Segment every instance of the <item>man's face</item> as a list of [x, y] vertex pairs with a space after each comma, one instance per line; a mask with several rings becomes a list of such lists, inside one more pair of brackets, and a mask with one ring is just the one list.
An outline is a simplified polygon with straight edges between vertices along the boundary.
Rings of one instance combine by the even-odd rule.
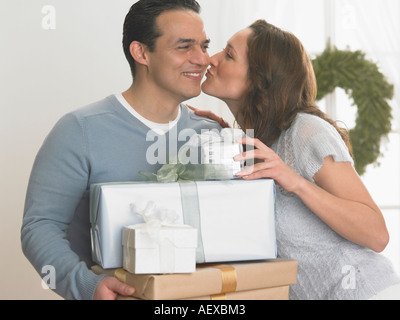
[[148, 52], [148, 70], [150, 79], [162, 96], [174, 99], [179, 103], [199, 95], [201, 91], [200, 87], [202, 79], [209, 64], [210, 58], [207, 51], [209, 42], [204, 28], [204, 24], [199, 15], [192, 11], [180, 10], [173, 10], [161, 14], [157, 19], [157, 24], [163, 35], [157, 39], [154, 52]]

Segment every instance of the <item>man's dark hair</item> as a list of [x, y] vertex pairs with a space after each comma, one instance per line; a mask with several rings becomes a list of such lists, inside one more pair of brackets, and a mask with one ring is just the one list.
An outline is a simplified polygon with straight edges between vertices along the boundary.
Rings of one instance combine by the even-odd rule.
[[136, 73], [135, 62], [130, 53], [130, 46], [133, 41], [137, 41], [146, 45], [151, 52], [154, 51], [157, 38], [159, 38], [162, 34], [156, 23], [158, 16], [167, 11], [174, 10], [190, 10], [200, 14], [201, 8], [197, 1], [193, 0], [138, 0], [130, 9], [125, 19], [123, 30], [123, 46], [124, 52], [130, 66], [132, 75], [134, 78]]

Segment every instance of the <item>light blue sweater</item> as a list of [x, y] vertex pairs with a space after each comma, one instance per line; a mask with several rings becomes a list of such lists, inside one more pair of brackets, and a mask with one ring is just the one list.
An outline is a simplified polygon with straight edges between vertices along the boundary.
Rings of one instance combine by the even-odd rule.
[[[103, 277], [96, 275], [88, 269], [92, 266], [89, 215], [89, 192], [91, 184], [109, 182], [142, 181], [138, 171], [156, 172], [162, 164], [150, 165], [146, 159], [146, 152], [157, 140], [145, 141], [149, 128], [127, 111], [113, 95], [62, 117], [45, 140], [34, 162], [27, 192], [21, 236], [23, 252], [41, 276], [42, 268], [47, 265], [54, 266], [56, 273], [56, 285], [55, 292], [67, 299], [92, 299], [98, 283]], [[177, 134], [190, 127], [200, 134], [202, 129], [222, 129], [216, 122], [197, 116], [184, 105], [181, 105], [181, 116], [177, 126]], [[177, 145], [178, 151], [185, 141], [178, 141]], [[165, 139], [168, 145], [170, 133], [166, 133]]]

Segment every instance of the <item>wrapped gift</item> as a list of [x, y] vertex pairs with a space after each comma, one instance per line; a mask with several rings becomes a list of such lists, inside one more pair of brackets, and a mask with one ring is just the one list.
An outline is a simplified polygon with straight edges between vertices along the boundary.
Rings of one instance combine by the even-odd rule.
[[140, 212], [151, 202], [166, 210], [174, 211], [177, 216], [176, 224], [188, 225], [198, 230], [196, 257], [196, 263], [203, 263], [253, 260], [276, 259], [275, 212], [275, 188], [274, 181], [269, 179], [252, 180], [248, 181], [238, 179], [223, 181], [200, 181], [192, 182], [186, 181], [171, 183], [136, 183], [114, 184], [99, 184], [91, 186], [91, 224], [92, 252], [94, 261], [104, 268], [121, 268], [123, 264], [122, 231], [123, 227], [143, 223], [144, 219]]
[[104, 269], [99, 266], [95, 266], [91, 269], [97, 274], [107, 274], [111, 276], [115, 276], [119, 280], [132, 286], [136, 289], [133, 298], [148, 300], [178, 300], [182, 299], [191, 300], [206, 300], [241, 299], [284, 300], [288, 299], [289, 286], [296, 283], [297, 279], [297, 261], [280, 259], [269, 260], [253, 262], [243, 262], [226, 265], [205, 265], [197, 266], [196, 272], [191, 274], [151, 275], [137, 275], [130, 273], [123, 269]]
[[[176, 300], [208, 300], [212, 301], [223, 300], [260, 300], [288, 300], [290, 287], [288, 284], [287, 286], [275, 287], [244, 291], [215, 295], [211, 295], [199, 297], [185, 298]], [[133, 300], [144, 300], [137, 298], [128, 296], [122, 296], [118, 295], [117, 300], [122, 300], [126, 301]]]
[[127, 271], [137, 274], [154, 274], [191, 273], [195, 272], [196, 266], [197, 230], [189, 226], [178, 226], [147, 223], [147, 224], [136, 225], [128, 227], [124, 227], [122, 240], [123, 248], [123, 266]]
[[285, 286], [259, 289], [244, 291], [234, 292], [216, 295], [212, 295], [185, 299], [179, 299], [182, 300], [242, 300], [289, 300], [289, 292], [290, 286], [289, 285]]
[[182, 149], [179, 156], [183, 156], [187, 154], [186, 148], [192, 151], [193, 149], [199, 148], [201, 156], [201, 164], [207, 164], [220, 165], [219, 172], [224, 171], [230, 179], [235, 177], [237, 173], [243, 169], [244, 161], [240, 162], [234, 161], [234, 157], [243, 152], [243, 145], [237, 142], [238, 139], [244, 138], [243, 131], [239, 129], [225, 128], [218, 132], [212, 131], [207, 131], [201, 134], [192, 136]]

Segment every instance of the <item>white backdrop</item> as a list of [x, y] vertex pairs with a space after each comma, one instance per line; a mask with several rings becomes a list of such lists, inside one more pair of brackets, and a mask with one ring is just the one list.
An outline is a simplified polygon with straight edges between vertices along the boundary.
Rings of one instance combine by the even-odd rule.
[[[125, 15], [134, 0], [0, 0], [0, 171], [1, 175], [0, 192], [0, 261], [0, 299], [59, 299], [51, 291], [42, 289], [39, 277], [22, 254], [19, 237], [26, 187], [34, 158], [46, 135], [60, 117], [70, 111], [111, 94], [121, 92], [129, 87], [131, 79], [128, 65], [123, 54], [121, 43], [122, 26]], [[220, 51], [231, 36], [257, 19], [262, 18], [294, 33], [301, 39], [310, 54], [317, 54], [323, 51], [329, 36], [339, 48], [361, 49], [368, 53], [368, 57], [378, 62], [392, 83], [396, 84], [396, 99], [392, 102], [396, 117], [394, 123], [395, 130], [399, 129], [399, 115], [400, 25], [399, 21], [400, 5], [399, 0], [198, 0], [203, 8], [202, 14], [209, 36], [212, 40], [210, 54]], [[399, 136], [398, 131], [391, 134], [390, 141], [382, 148], [386, 155], [380, 169], [369, 168], [365, 181], [384, 212], [390, 228], [392, 240], [386, 253], [393, 261], [399, 270], [399, 189]], [[355, 112], [345, 95], [338, 89], [336, 104], [331, 108], [341, 120], [345, 120], [350, 128], [353, 124]], [[202, 95], [191, 100], [190, 104], [215, 111], [231, 121], [232, 117], [224, 104], [212, 98]]]

